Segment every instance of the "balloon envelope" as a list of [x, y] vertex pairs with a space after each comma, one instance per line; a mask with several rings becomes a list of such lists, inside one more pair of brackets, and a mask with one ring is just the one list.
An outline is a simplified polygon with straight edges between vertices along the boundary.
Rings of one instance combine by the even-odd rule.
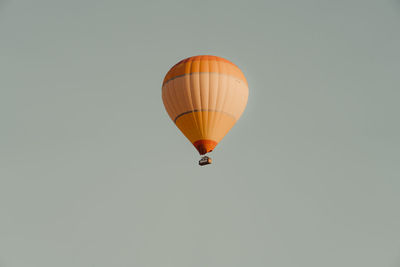
[[207, 56], [196, 56], [185, 59], [173, 66], [165, 76], [162, 87], [162, 97], [165, 108], [170, 117], [181, 131], [190, 141], [194, 145], [201, 155], [211, 152], [234, 125], [240, 117], [246, 107], [249, 91], [246, 79], [242, 72], [236, 65], [229, 61], [220, 57], [205, 55]]

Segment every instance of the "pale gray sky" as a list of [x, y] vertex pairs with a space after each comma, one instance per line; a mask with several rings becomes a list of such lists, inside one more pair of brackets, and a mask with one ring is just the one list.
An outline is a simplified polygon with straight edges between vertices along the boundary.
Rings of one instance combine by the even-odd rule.
[[[400, 106], [400, 4], [397, 0], [289, 1], [147, 1], [51, 0], [21, 1], [3, 0], [0, 7], [0, 267], [236, 267], [339, 267], [400, 267]], [[199, 168], [197, 152], [173, 124], [164, 109], [161, 98], [161, 83], [168, 69], [181, 59], [200, 54], [211, 54], [229, 59], [241, 68], [248, 79], [250, 91], [248, 106], [239, 122], [213, 152], [214, 165]]]

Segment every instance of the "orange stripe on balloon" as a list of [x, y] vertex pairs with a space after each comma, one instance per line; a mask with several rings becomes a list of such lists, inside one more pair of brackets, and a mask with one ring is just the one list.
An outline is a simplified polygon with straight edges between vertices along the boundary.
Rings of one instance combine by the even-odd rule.
[[197, 56], [193, 56], [182, 60], [175, 64], [172, 68], [173, 68], [179, 65], [179, 64], [186, 63], [191, 61], [200, 60], [209, 60], [220, 61], [231, 64], [235, 66], [236, 66], [234, 63], [224, 58], [222, 58], [217, 56], [209, 55], [199, 55]]
[[[200, 112], [190, 113], [183, 115], [176, 120], [176, 125], [192, 144], [193, 143], [199, 140], [212, 140], [219, 143], [222, 139], [234, 125], [237, 121], [232, 117], [220, 112]], [[201, 120], [204, 123], [200, 124]]]
[[233, 76], [248, 83], [247, 82], [245, 77], [239, 68], [233, 63], [225, 59], [217, 57], [211, 56], [196, 56], [184, 60], [174, 66], [170, 70], [166, 75], [163, 82], [163, 85], [170, 80], [187, 74], [196, 73], [214, 73], [225, 74]]

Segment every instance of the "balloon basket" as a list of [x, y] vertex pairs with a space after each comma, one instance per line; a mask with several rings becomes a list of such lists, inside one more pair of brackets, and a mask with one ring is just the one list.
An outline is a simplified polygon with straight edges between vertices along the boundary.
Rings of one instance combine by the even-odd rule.
[[201, 158], [199, 162], [200, 167], [201, 166], [204, 166], [212, 163], [212, 159], [210, 157], [206, 156], [205, 156]]

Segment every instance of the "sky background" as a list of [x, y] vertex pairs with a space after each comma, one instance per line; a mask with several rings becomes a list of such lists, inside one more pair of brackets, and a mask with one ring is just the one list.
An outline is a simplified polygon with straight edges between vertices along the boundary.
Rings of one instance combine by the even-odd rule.
[[[0, 0], [0, 267], [244, 267], [345, 267], [400, 267], [400, 0], [357, 0], [335, 1], [320, 0], [206, 1], [39, 0], [33, 1]], [[204, 167], [198, 167], [199, 154], [168, 118], [161, 99], [161, 86], [165, 73], [176, 63], [188, 56], [210, 54], [226, 58], [238, 65], [247, 77], [250, 93], [247, 108], [237, 124], [212, 153], [214, 164]]]

